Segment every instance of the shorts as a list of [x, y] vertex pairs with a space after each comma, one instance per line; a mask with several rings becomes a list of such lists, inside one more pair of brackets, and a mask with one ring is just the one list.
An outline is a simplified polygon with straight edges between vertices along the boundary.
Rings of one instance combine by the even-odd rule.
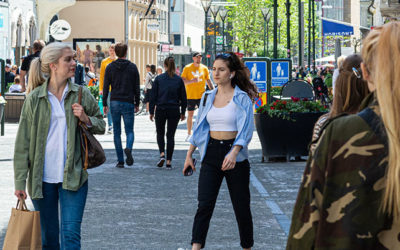
[[146, 103], [150, 102], [151, 89], [147, 89], [145, 94], [144, 101], [142, 102]]
[[200, 103], [201, 99], [188, 99], [187, 102], [187, 110], [189, 111], [193, 111], [200, 106]]

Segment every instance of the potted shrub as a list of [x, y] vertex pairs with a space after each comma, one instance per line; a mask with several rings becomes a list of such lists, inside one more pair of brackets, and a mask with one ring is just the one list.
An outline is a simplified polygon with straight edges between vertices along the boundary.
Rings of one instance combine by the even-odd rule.
[[317, 101], [314, 101], [292, 97], [291, 100], [278, 100], [266, 105], [260, 107], [256, 110], [255, 117], [255, 122], [257, 131], [262, 147], [264, 157], [267, 157], [267, 161], [271, 157], [286, 157], [287, 162], [291, 156], [297, 157], [308, 155], [308, 145], [311, 141], [313, 128], [315, 123], [319, 117], [328, 111], [328, 108]]

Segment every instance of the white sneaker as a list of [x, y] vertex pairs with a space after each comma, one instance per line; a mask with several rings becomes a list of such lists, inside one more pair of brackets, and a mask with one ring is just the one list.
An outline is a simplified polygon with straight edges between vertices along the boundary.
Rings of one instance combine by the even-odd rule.
[[109, 127], [107, 132], [108, 134], [112, 134], [113, 130], [112, 132], [112, 127], [113, 126]]
[[191, 135], [187, 135], [186, 140], [185, 138], [185, 142], [189, 142], [189, 141], [191, 137]]

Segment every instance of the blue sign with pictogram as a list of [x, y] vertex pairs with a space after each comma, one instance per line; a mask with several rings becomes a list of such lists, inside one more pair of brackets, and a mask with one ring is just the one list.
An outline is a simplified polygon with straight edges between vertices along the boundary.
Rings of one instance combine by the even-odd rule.
[[257, 98], [255, 101], [255, 107], [254, 105], [255, 109], [256, 109], [262, 106], [263, 106], [263, 102], [262, 98]]
[[246, 61], [245, 64], [250, 71], [250, 80], [254, 82], [257, 86], [260, 92], [266, 92], [267, 88], [266, 86], [267, 82], [267, 62], [263, 61]]
[[289, 81], [289, 62], [287, 61], [275, 61], [271, 62], [271, 86], [274, 87], [280, 87]]

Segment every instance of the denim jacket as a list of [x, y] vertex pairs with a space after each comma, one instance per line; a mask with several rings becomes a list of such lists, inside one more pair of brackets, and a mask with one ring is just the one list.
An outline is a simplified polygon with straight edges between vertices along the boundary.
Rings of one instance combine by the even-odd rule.
[[[232, 147], [237, 145], [242, 147], [237, 156], [236, 162], [240, 162], [248, 159], [248, 145], [251, 141], [254, 129], [253, 105], [246, 92], [242, 91], [239, 87], [236, 86], [234, 92], [233, 101], [236, 105], [238, 109], [236, 116], [236, 120], [238, 132]], [[210, 136], [210, 127], [206, 117], [212, 106], [217, 92], [217, 87], [214, 90], [208, 91], [202, 96], [195, 126], [194, 125], [193, 135], [190, 140], [191, 144], [199, 148], [200, 155], [201, 157], [201, 162], [205, 156]], [[207, 93], [206, 102], [204, 106], [204, 98]]]

